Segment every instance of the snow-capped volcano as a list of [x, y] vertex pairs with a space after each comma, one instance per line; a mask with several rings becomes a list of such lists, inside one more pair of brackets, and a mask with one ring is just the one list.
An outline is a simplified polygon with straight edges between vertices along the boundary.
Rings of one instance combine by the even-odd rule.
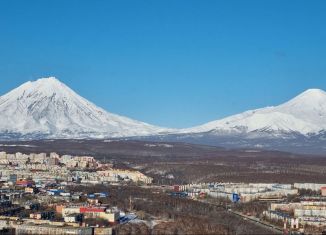
[[200, 126], [181, 130], [180, 133], [191, 133], [214, 132], [217, 134], [254, 133], [293, 133], [297, 133], [305, 135], [310, 134], [317, 134], [322, 131], [326, 130], [326, 92], [319, 89], [309, 89], [287, 102], [278, 106], [247, 111], [243, 113], [235, 115], [219, 120], [210, 122]]
[[130, 137], [153, 140], [180, 141], [230, 147], [250, 147], [261, 146], [265, 148], [287, 150], [296, 151], [303, 148], [313, 151], [325, 152], [326, 130], [326, 92], [318, 89], [309, 89], [291, 100], [278, 106], [264, 108], [248, 111], [196, 127], [178, 130], [158, 127], [107, 112], [81, 97], [68, 87], [53, 77], [50, 77], [31, 82], [27, 82], [8, 93], [0, 97], [0, 139], [31, 139], [54, 138], [97, 138]]
[[114, 137], [135, 136], [141, 136], [158, 134], [169, 130], [110, 113], [96, 106], [80, 96], [60, 81], [53, 77], [49, 78], [42, 78], [32, 82], [27, 82], [8, 93], [0, 97], [0, 136], [13, 136], [19, 138], [92, 138]]

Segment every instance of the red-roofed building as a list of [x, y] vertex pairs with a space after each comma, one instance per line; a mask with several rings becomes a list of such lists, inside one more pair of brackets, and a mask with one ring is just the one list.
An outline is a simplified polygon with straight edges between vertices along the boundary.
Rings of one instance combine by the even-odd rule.
[[105, 212], [106, 208], [104, 207], [80, 207], [80, 213], [84, 214], [85, 216], [85, 218], [96, 218], [100, 217], [101, 213]]
[[16, 182], [16, 186], [27, 187], [31, 187], [32, 186], [34, 182], [33, 181], [25, 180], [19, 180], [17, 181]]
[[80, 209], [80, 213], [88, 213], [99, 212], [103, 212], [107, 209], [104, 207], [81, 207]]

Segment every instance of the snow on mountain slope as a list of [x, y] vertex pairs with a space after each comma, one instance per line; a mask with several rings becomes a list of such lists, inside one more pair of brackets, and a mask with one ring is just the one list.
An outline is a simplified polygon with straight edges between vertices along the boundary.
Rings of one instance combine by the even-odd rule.
[[44, 135], [49, 138], [92, 138], [133, 136], [152, 135], [168, 131], [168, 129], [158, 127], [117, 115], [109, 113], [93, 104], [80, 96], [64, 84], [53, 77], [49, 78], [43, 78], [33, 82], [27, 82], [8, 93], [0, 97], [0, 133], [4, 134], [14, 134], [20, 136], [29, 135], [32, 139], [35, 134], [35, 136]]
[[207, 132], [226, 133], [230, 134], [235, 133], [248, 133], [257, 131], [264, 132], [280, 132], [284, 133], [289, 132], [295, 132], [306, 135], [312, 133], [317, 133], [326, 129], [326, 92], [318, 89], [309, 89], [287, 102], [278, 106], [252, 110], [239, 114], [224, 118], [224, 119], [213, 121], [203, 125], [191, 128], [181, 130], [179, 133], [196, 133]]
[[170, 134], [187, 135], [194, 133], [203, 133], [235, 135], [249, 133], [255, 137], [260, 137], [263, 133], [268, 134], [272, 133], [276, 136], [291, 133], [297, 133], [305, 135], [326, 132], [326, 92], [318, 89], [309, 89], [291, 100], [278, 106], [259, 109], [249, 111], [188, 129], [176, 130], [158, 127], [107, 112], [81, 97], [68, 87], [53, 77], [43, 78], [33, 82], [28, 82], [0, 97], [0, 138], [6, 136], [13, 136], [17, 138], [101, 138], [164, 135]]

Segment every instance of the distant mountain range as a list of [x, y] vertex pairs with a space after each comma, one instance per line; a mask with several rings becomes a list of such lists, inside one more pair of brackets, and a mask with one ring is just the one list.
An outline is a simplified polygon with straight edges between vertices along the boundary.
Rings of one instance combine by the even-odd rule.
[[19, 87], [0, 97], [0, 140], [35, 139], [84, 138], [119, 138], [123, 137], [170, 141], [180, 141], [205, 144], [235, 148], [261, 148], [287, 150], [298, 152], [309, 152], [326, 153], [326, 92], [319, 89], [309, 89], [291, 100], [281, 105], [248, 111], [199, 126], [185, 129], [172, 129], [159, 127], [110, 113], [98, 107], [77, 94], [54, 77], [50, 77], [31, 82], [24, 83]]

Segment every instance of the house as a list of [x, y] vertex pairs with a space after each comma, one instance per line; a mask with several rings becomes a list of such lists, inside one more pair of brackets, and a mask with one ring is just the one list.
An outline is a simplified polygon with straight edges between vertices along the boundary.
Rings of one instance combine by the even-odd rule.
[[101, 212], [99, 215], [99, 217], [106, 220], [110, 223], [115, 223], [119, 220], [120, 216], [120, 212], [116, 210], [117, 211], [113, 210], [106, 210], [105, 212]]
[[64, 220], [65, 222], [70, 223], [82, 222], [84, 217], [83, 214], [79, 213], [75, 213], [67, 215], [64, 216]]
[[47, 191], [48, 195], [53, 196], [59, 196], [61, 192], [62, 193], [65, 191], [56, 189], [51, 189]]
[[68, 192], [62, 192], [61, 191], [60, 196], [66, 197], [70, 197], [72, 195]]
[[17, 180], [16, 182], [16, 186], [25, 187], [30, 187], [35, 183], [33, 181], [27, 180]]
[[47, 220], [52, 219], [56, 216], [55, 215], [54, 211], [43, 211], [45, 212], [40, 212], [32, 213], [30, 214], [30, 218], [33, 219], [41, 220], [42, 219]]
[[321, 187], [321, 194], [322, 196], [326, 196], [326, 187]]
[[98, 199], [94, 198], [88, 198], [87, 201], [88, 203], [94, 205], [99, 203]]
[[36, 192], [36, 189], [32, 187], [26, 187], [24, 191], [26, 192], [24, 193], [28, 193], [33, 194]]

